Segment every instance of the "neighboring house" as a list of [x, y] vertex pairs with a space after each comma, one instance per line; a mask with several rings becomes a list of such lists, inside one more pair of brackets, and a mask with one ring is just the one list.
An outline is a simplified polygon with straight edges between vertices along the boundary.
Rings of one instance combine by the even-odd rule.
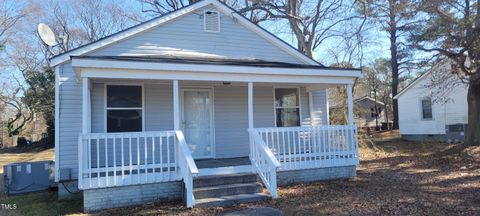
[[[349, 178], [355, 175], [358, 162], [357, 132], [353, 120], [352, 86], [361, 70], [328, 68], [309, 58], [217, 0], [205, 0], [56, 56], [50, 60], [56, 71], [56, 181], [60, 181], [59, 196], [64, 196], [75, 187], [83, 191], [84, 210], [91, 210], [136, 204], [167, 199], [184, 199], [187, 207], [221, 205], [278, 197], [277, 185], [337, 178]], [[327, 87], [348, 86], [349, 125], [328, 125]], [[257, 175], [269, 193], [265, 195], [256, 180]]]
[[[385, 105], [379, 101], [367, 96], [364, 96], [353, 100], [354, 108], [354, 120], [356, 125], [361, 128], [366, 128], [374, 130], [377, 126], [377, 120], [379, 129], [386, 129], [388, 125], [387, 124], [387, 120], [385, 110], [384, 111]], [[340, 118], [343, 119], [342, 109], [343, 105], [340, 104], [340, 101], [333, 101], [333, 102], [330, 108], [330, 116], [334, 117], [337, 121], [341, 121]], [[389, 121], [390, 125], [393, 122]]]
[[468, 124], [467, 86], [463, 84], [455, 85], [453, 88], [449, 86], [436, 88], [432, 86], [432, 82], [438, 80], [439, 74], [444, 74], [451, 70], [451, 64], [447, 61], [441, 61], [433, 66], [430, 70], [419, 77], [408, 86], [401, 91], [394, 99], [398, 100], [399, 108], [399, 124], [401, 137], [408, 140], [431, 139], [445, 141], [465, 140], [466, 125]]
[[387, 129], [387, 121], [384, 103], [367, 96], [354, 99], [354, 108], [355, 122], [358, 127], [374, 129], [378, 127]]

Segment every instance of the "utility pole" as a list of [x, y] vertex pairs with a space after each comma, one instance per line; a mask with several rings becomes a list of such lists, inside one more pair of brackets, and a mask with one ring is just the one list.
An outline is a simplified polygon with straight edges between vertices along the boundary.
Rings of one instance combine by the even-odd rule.
[[0, 113], [0, 122], [1, 138], [1, 143], [0, 148], [3, 148], [4, 146], [4, 125], [5, 127], [3, 119], [3, 113]]
[[377, 131], [379, 130], [378, 119], [379, 111], [378, 113], [377, 100], [377, 89], [378, 87], [376, 83], [376, 76], [371, 76], [371, 87], [373, 92], [374, 102], [374, 112], [373, 112], [375, 119], [376, 124], [375, 131]]

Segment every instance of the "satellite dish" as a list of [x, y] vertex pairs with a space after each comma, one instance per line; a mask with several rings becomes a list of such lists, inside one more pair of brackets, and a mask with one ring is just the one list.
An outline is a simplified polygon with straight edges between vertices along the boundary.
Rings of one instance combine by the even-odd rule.
[[39, 23], [37, 29], [38, 33], [42, 41], [49, 46], [52, 46], [56, 44], [56, 41], [54, 33], [49, 26], [43, 23]]

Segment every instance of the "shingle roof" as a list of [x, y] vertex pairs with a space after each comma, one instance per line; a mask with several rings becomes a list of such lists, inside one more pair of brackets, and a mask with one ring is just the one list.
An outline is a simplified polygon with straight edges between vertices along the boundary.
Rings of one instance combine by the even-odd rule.
[[[162, 55], [146, 55], [144, 56], [73, 56], [72, 58], [88, 59], [107, 60], [129, 61], [146, 62], [169, 63], [196, 64], [219, 65], [241, 66], [262, 67], [287, 68], [303, 68], [324, 69], [345, 70], [340, 68], [331, 68], [320, 65], [315, 65], [297, 64], [281, 62], [261, 60], [262, 59], [244, 58], [230, 58], [216, 57], [194, 56], [184, 56]], [[353, 70], [351, 69], [344, 69], [347, 70]]]

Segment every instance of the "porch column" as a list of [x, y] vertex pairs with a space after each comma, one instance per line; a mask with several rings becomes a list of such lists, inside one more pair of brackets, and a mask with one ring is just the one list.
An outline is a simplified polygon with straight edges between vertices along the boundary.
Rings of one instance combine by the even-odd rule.
[[347, 84], [348, 106], [348, 121], [349, 125], [354, 125], [353, 105], [353, 89], [351, 84], [349, 84], [348, 86]]
[[249, 129], [253, 129], [254, 127], [253, 109], [253, 84], [254, 83], [250, 82], [248, 84], [248, 121]]
[[88, 78], [82, 78], [82, 134], [90, 133], [91, 132], [90, 121], [90, 110], [91, 112], [90, 103], [90, 82]]
[[180, 130], [180, 116], [179, 91], [178, 80], [173, 80], [173, 106], [174, 124], [174, 130]]

